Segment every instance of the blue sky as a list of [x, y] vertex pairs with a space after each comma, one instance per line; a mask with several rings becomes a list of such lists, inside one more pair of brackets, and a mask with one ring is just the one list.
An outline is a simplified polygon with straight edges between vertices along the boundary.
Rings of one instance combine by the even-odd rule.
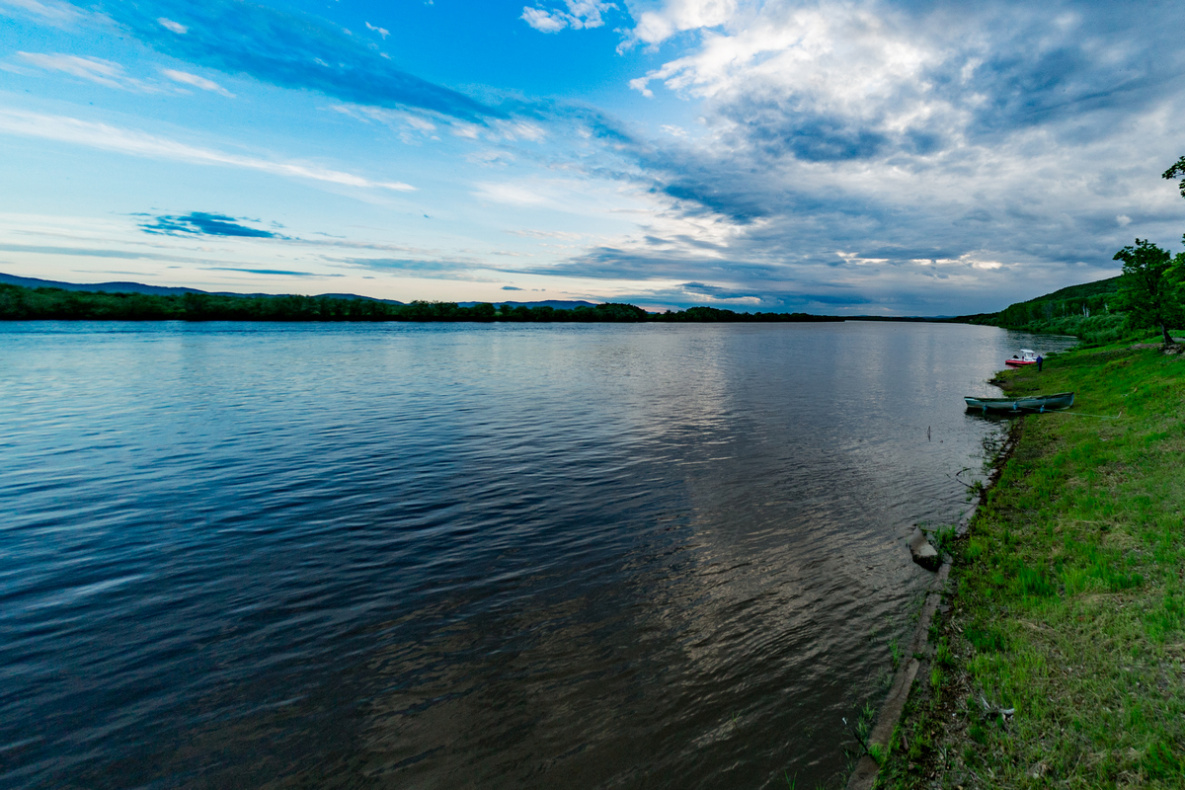
[[693, 305], [838, 314], [952, 314], [992, 310], [1057, 288], [1119, 273], [1111, 255], [1138, 236], [1178, 250], [1185, 227], [1185, 202], [1161, 173], [1185, 152], [1185, 3], [985, 2], [747, 2], [743, 0], [433, 0], [246, 2], [0, 0], [0, 272], [79, 282], [122, 280], [247, 292], [352, 292], [397, 299], [629, 301], [652, 309]]

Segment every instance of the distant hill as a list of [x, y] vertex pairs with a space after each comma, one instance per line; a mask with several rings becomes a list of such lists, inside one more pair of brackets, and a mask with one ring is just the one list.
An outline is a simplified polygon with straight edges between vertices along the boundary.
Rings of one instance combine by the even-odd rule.
[[1071, 286], [1022, 302], [1015, 303], [998, 312], [956, 317], [955, 322], [996, 326], [1008, 329], [1036, 332], [1074, 335], [1089, 343], [1112, 342], [1130, 332], [1123, 314], [1115, 311], [1120, 276], [1088, 283]]
[[1094, 282], [1070, 286], [1032, 299], [1010, 305], [999, 312], [956, 317], [955, 322], [986, 324], [1016, 329], [1030, 328], [1034, 325], [1066, 318], [1088, 317], [1093, 314], [1109, 313], [1119, 288], [1120, 277], [1116, 276]]
[[1055, 303], [1076, 300], [1083, 300], [1088, 298], [1113, 294], [1118, 292], [1120, 276], [1114, 277], [1083, 284], [1069, 286], [1019, 304], [1029, 304], [1041, 302], [1051, 302]]
[[[164, 296], [190, 293], [223, 296], [262, 297], [272, 295], [261, 293], [243, 294], [235, 292], [212, 292], [186, 287], [158, 286], [122, 281], [88, 284], [81, 284], [17, 276], [0, 273], [0, 283], [30, 288], [53, 288], [69, 291], [81, 291], [99, 293], [125, 293]], [[405, 304], [398, 301], [351, 294], [332, 293], [318, 295], [330, 298], [341, 299], [362, 299], [398, 305]]]
[[[548, 300], [524, 302], [518, 301], [499, 301], [490, 302], [496, 306], [507, 305], [513, 308], [522, 306], [527, 308], [544, 307], [550, 307], [554, 309], [574, 309], [578, 307], [595, 307], [596, 303], [574, 300], [567, 301], [563, 300]], [[471, 301], [457, 303], [463, 307], [471, 307], [483, 303]]]
[[[0, 283], [30, 288], [55, 288], [68, 291], [80, 291], [104, 293], [126, 293], [162, 296], [167, 295], [182, 295], [186, 293], [257, 297], [273, 295], [261, 293], [243, 294], [228, 292], [210, 292], [188, 287], [159, 286], [123, 281], [86, 284], [73, 283], [18, 276], [0, 273]], [[529, 308], [548, 307], [559, 310], [570, 310], [579, 307], [595, 307], [596, 303], [586, 301], [544, 300], [540, 301], [493, 301], [495, 305], [508, 305], [512, 308], [521, 306]], [[315, 296], [337, 299], [356, 299], [373, 301], [396, 305], [407, 304], [400, 301], [346, 293], [326, 293]], [[462, 307], [472, 307], [483, 302], [470, 301], [458, 303]]]
[[0, 273], [0, 283], [30, 288], [55, 288], [63, 290], [109, 293], [133, 293], [155, 295], [176, 295], [188, 293], [207, 293], [198, 289], [183, 287], [156, 286], [130, 282], [111, 282], [91, 284], [80, 284], [17, 276]]
[[[352, 299], [373, 301], [396, 305], [403, 305], [407, 303], [396, 300], [386, 299], [348, 293], [324, 293], [316, 296], [333, 299]], [[261, 296], [266, 296], [266, 294], [258, 294]]]

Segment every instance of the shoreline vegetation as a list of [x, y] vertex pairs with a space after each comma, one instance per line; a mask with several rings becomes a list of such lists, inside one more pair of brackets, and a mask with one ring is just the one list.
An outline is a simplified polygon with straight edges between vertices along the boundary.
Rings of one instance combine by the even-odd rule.
[[996, 382], [1012, 395], [1045, 390], [1078, 391], [1075, 410], [1022, 417], [1012, 424], [1014, 449], [1002, 466], [998, 483], [985, 492], [967, 535], [944, 546], [953, 557], [946, 613], [930, 630], [930, 645], [912, 695], [887, 749], [877, 786], [889, 788], [1182, 787], [1185, 780], [1185, 534], [1181, 518], [1185, 502], [1185, 357], [1155, 343], [1079, 348], [1048, 357], [1043, 373], [1028, 369], [1004, 372]]
[[[1027, 368], [1002, 372], [992, 382], [1011, 395], [1076, 391], [1075, 409], [1015, 418], [993, 486], [978, 489], [979, 505], [965, 535], [942, 542], [951, 562], [944, 617], [930, 626], [928, 644], [916, 657], [923, 662], [904, 714], [876, 755], [880, 768], [876, 788], [1185, 788], [1185, 437], [1185, 348], [1170, 331], [1185, 326], [1185, 251], [1175, 255], [1139, 238], [1113, 256], [1124, 263], [1121, 277], [1061, 290], [989, 315], [963, 317], [964, 321], [1032, 331], [1075, 334], [1084, 342], [1077, 348], [1045, 358], [1044, 371]], [[1163, 175], [1178, 179], [1185, 198], [1185, 156]]]
[[699, 306], [676, 312], [651, 313], [631, 304], [609, 303], [569, 308], [482, 303], [466, 307], [452, 302], [417, 301], [406, 304], [362, 297], [279, 295], [230, 295], [205, 293], [157, 294], [71, 290], [52, 287], [33, 288], [0, 283], [0, 320], [261, 321], [332, 322], [376, 322], [399, 321], [434, 322], [609, 322], [613, 323], [752, 322], [841, 322], [846, 318], [797, 313], [738, 313], [727, 309]]
[[1041, 334], [1059, 334], [1076, 336], [1085, 344], [1097, 344], [1118, 341], [1132, 334], [1132, 330], [1120, 296], [1121, 276], [1068, 287], [1027, 301], [1013, 304], [998, 312], [961, 316], [957, 320], [963, 323], [995, 326], [1006, 329]]

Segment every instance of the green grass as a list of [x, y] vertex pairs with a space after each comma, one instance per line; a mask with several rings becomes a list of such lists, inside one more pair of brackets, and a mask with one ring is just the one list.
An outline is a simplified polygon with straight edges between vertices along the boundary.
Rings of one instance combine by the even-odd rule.
[[1041, 374], [1027, 369], [1004, 375], [1013, 392], [1074, 390], [1078, 396], [1071, 412], [1026, 417], [1020, 442], [973, 523], [969, 537], [953, 543], [952, 607], [942, 624], [923, 693], [916, 690], [879, 780], [884, 787], [1030, 788], [1185, 787], [1185, 356], [1114, 346], [1053, 355]]
[[902, 657], [902, 651], [896, 639], [892, 639], [889, 644], [891, 664], [893, 669], [896, 670], [900, 664]]

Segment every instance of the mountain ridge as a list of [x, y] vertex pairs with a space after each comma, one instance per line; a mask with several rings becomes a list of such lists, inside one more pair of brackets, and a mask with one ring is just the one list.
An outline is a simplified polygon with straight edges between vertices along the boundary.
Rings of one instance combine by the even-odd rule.
[[[113, 281], [98, 283], [74, 283], [13, 275], [0, 272], [0, 283], [29, 288], [55, 288], [60, 290], [105, 293], [128, 293], [161, 296], [182, 295], [189, 293], [222, 296], [260, 297], [279, 296], [287, 294], [224, 292], [212, 292], [186, 286], [159, 286], [129, 281]], [[573, 309], [577, 307], [594, 307], [597, 303], [580, 300], [543, 300], [539, 301], [498, 301], [492, 302], [468, 301], [456, 303], [461, 307], [470, 307], [485, 303], [531, 308], [548, 306], [557, 309]], [[355, 299], [398, 305], [408, 304], [401, 301], [348, 293], [318, 293], [312, 298]]]

